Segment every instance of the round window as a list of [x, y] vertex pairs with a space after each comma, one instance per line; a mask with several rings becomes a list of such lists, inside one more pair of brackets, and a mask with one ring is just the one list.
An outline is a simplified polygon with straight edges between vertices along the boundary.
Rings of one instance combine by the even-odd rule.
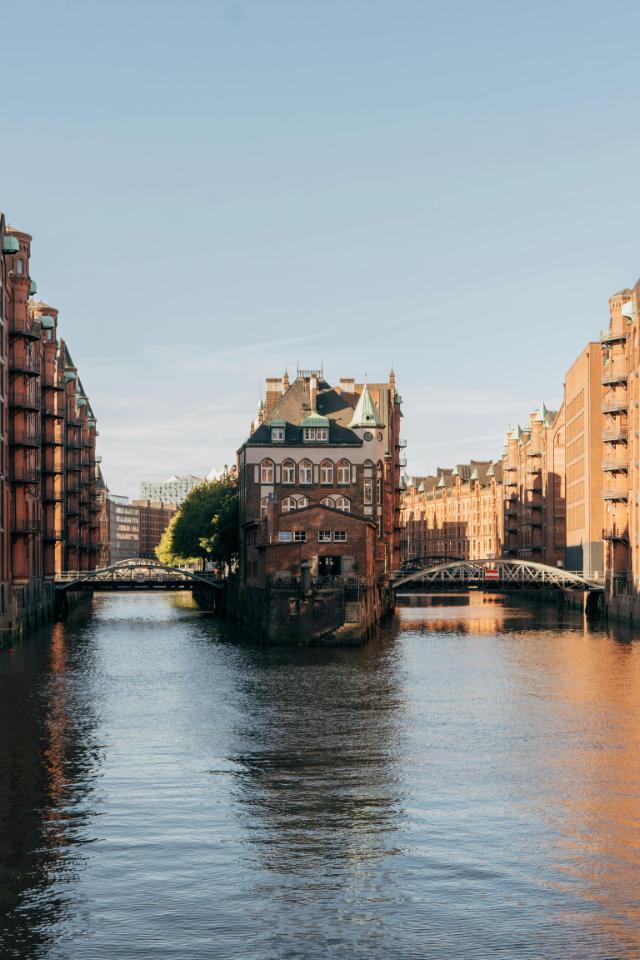
[[363, 437], [365, 441], [369, 441], [373, 439], [373, 434], [368, 431], [364, 433]]

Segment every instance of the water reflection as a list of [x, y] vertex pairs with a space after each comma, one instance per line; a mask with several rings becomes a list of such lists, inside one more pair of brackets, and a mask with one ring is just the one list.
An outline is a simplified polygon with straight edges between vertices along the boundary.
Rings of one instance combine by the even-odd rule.
[[[389, 905], [399, 894], [388, 860], [397, 848], [397, 833], [405, 812], [401, 767], [404, 752], [402, 674], [393, 634], [386, 634], [361, 651], [254, 651], [247, 654], [242, 670], [240, 708], [244, 721], [237, 732], [239, 748], [233, 757], [236, 767], [234, 797], [239, 825], [264, 873], [259, 882], [260, 896], [273, 894], [294, 904], [300, 921], [279, 932], [280, 950], [302, 937], [310, 940], [319, 956], [323, 943], [328, 950], [337, 932], [345, 945], [357, 929], [370, 947], [382, 933], [381, 918], [372, 904], [383, 898]], [[319, 904], [340, 903], [344, 916], [334, 918], [332, 929], [323, 920]]]
[[54, 929], [77, 904], [70, 889], [85, 859], [81, 848], [92, 818], [87, 804], [99, 762], [99, 753], [92, 735], [95, 724], [91, 699], [84, 683], [80, 692], [75, 689], [74, 672], [79, 667], [85, 679], [90, 658], [83, 656], [81, 664], [71, 662], [63, 625], [56, 625], [48, 636], [46, 632], [0, 655], [0, 728], [2, 735], [0, 790], [0, 888], [3, 909], [0, 921], [1, 957], [47, 957]]
[[640, 645], [620, 630], [595, 628], [582, 618], [477, 593], [465, 598], [438, 597], [399, 609], [395, 623], [363, 650], [274, 649], [252, 646], [231, 629], [199, 614], [184, 596], [100, 598], [86, 624], [59, 626], [0, 657], [0, 928], [2, 960], [128, 960], [322, 958], [541, 958], [640, 958], [640, 914], [636, 875], [640, 861]]

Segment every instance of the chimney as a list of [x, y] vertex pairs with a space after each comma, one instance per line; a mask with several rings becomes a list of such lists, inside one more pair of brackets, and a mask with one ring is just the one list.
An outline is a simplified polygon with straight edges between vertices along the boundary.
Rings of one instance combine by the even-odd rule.
[[318, 381], [317, 376], [313, 373], [310, 378], [310, 406], [312, 412], [316, 411], [317, 396], [318, 390]]
[[355, 382], [354, 378], [340, 378], [340, 389], [342, 393], [354, 394], [355, 390]]
[[269, 414], [282, 395], [282, 379], [279, 377], [266, 378], [266, 392], [264, 416], [267, 418]]
[[290, 384], [289, 378], [288, 371], [285, 370], [285, 372], [282, 378], [282, 394], [285, 394], [289, 388]]

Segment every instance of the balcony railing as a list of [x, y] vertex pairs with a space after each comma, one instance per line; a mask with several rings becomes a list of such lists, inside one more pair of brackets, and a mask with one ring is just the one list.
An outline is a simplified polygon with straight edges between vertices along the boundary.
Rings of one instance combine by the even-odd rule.
[[526, 455], [528, 457], [540, 457], [544, 454], [542, 448], [533, 448], [527, 450]]
[[42, 474], [63, 474], [65, 471], [64, 465], [53, 460], [49, 459], [45, 459], [42, 464]]
[[525, 469], [526, 469], [526, 474], [530, 475], [531, 474], [540, 474], [542, 470], [541, 465], [537, 465], [532, 463], [527, 465]]
[[41, 325], [27, 316], [18, 318], [14, 317], [9, 330], [10, 335], [20, 335], [33, 340], [39, 340], [41, 335]]
[[15, 408], [19, 408], [34, 411], [40, 410], [40, 398], [29, 392], [22, 390], [17, 390], [12, 386], [10, 390], [10, 405]]
[[613, 460], [608, 461], [603, 461], [603, 471], [613, 473], [627, 473], [628, 469], [627, 461]]
[[613, 414], [626, 413], [628, 409], [628, 402], [626, 398], [622, 399], [610, 400], [603, 403], [601, 408], [602, 414]]
[[48, 503], [62, 502], [64, 500], [64, 496], [63, 492], [59, 490], [55, 490], [45, 489], [42, 494], [43, 502]]
[[603, 344], [608, 344], [618, 342], [626, 342], [627, 338], [627, 332], [621, 329], [616, 330], [612, 329], [608, 329], [600, 332], [600, 342]]
[[614, 525], [611, 525], [603, 530], [602, 536], [603, 540], [623, 542], [624, 543], [628, 543], [629, 539], [628, 530], [622, 530]]
[[51, 446], [64, 446], [65, 442], [64, 436], [61, 435], [52, 430], [45, 430], [43, 437], [43, 444]]
[[602, 491], [602, 498], [607, 501], [626, 501], [628, 498], [628, 489], [608, 487]]
[[626, 383], [628, 380], [629, 370], [627, 362], [619, 362], [603, 366], [601, 381], [603, 385], [609, 385]]
[[42, 409], [43, 415], [48, 418], [64, 419], [65, 415], [64, 410], [58, 407], [51, 401], [45, 400]]
[[12, 481], [26, 483], [39, 483], [41, 476], [41, 471], [39, 467], [25, 464], [14, 464], [11, 469], [10, 474]]
[[9, 435], [10, 443], [16, 446], [26, 446], [35, 447], [40, 446], [41, 438], [40, 430], [32, 429], [18, 428], [10, 427]]
[[73, 449], [82, 449], [83, 444], [81, 440], [67, 436], [66, 441], [66, 447]]
[[602, 437], [603, 442], [608, 443], [626, 443], [628, 438], [628, 428], [625, 426], [619, 425], [621, 426], [613, 426], [603, 432]]
[[11, 526], [12, 533], [22, 535], [28, 535], [37, 534], [41, 529], [39, 521], [36, 520], [20, 519], [21, 520], [13, 519]]
[[9, 360], [9, 366], [10, 370], [31, 375], [39, 375], [41, 367], [39, 357], [33, 357], [26, 355], [21, 355], [10, 351]]

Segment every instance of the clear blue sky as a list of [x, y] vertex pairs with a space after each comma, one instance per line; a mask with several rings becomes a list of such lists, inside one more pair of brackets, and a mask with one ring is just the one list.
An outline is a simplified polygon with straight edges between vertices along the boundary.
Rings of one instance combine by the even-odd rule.
[[638, 279], [638, 163], [640, 142], [637, 40], [640, 8], [636, 2], [333, 2], [329, 0], [58, 2], [0, 0], [3, 95], [0, 111], [0, 204], [10, 222], [34, 234], [32, 270], [43, 298], [61, 310], [61, 326], [98, 416], [106, 479], [114, 493], [136, 494], [140, 478], [206, 470], [232, 461], [253, 417], [263, 377], [323, 363], [327, 375], [385, 378], [393, 362], [404, 401], [410, 472], [419, 473], [472, 457], [498, 457], [506, 428], [544, 399], [552, 408], [560, 399], [564, 372], [583, 345], [607, 324], [607, 296]]

